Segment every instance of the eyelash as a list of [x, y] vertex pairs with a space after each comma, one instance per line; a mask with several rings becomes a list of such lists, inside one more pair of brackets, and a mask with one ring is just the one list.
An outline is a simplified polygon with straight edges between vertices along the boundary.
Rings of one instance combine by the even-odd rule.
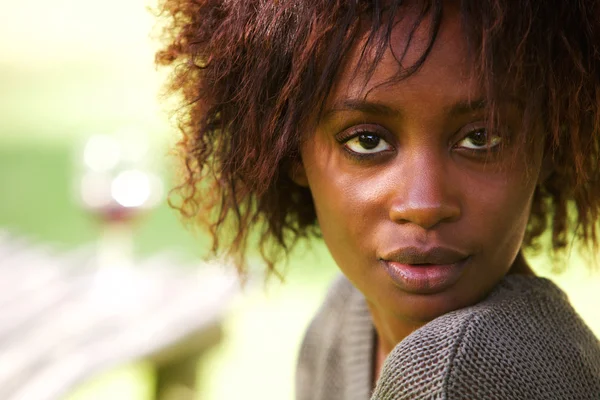
[[346, 156], [347, 156], [354, 160], [363, 161], [368, 161], [388, 153], [390, 151], [385, 151], [370, 153], [361, 153], [353, 151], [346, 146], [346, 143], [364, 134], [376, 136], [381, 140], [386, 142], [392, 149], [390, 150], [395, 150], [395, 148], [389, 139], [387, 139], [385, 133], [381, 132], [382, 128], [372, 125], [371, 128], [362, 126], [343, 131], [334, 137], [340, 145], [342, 145]]
[[[366, 161], [387, 155], [392, 151], [396, 151], [392, 140], [388, 139], [389, 134], [380, 131], [384, 129], [376, 125], [362, 126], [344, 130], [335, 136], [336, 141], [343, 146], [344, 154], [353, 160], [362, 161]], [[487, 129], [479, 123], [474, 124], [469, 124], [461, 128], [458, 132], [467, 132], [452, 144], [452, 149], [457, 149], [463, 152], [468, 152], [474, 156], [485, 155], [492, 153], [497, 153], [506, 143], [506, 139], [505, 135], [500, 135], [492, 133], [488, 133]], [[387, 143], [392, 148], [389, 150], [371, 153], [362, 153], [351, 150], [346, 144], [353, 139], [354, 139], [364, 134], [376, 136]], [[492, 146], [481, 149], [474, 149], [457, 145], [466, 139], [471, 135], [482, 130], [489, 136], [495, 136], [499, 138], [500, 142]]]
[[[485, 154], [486, 156], [492, 153], [497, 153], [506, 143], [506, 135], [501, 135], [497, 133], [491, 132], [484, 126], [478, 125], [468, 125], [459, 131], [467, 131], [466, 134], [462, 135], [458, 141], [452, 147], [460, 150], [468, 152], [474, 155]], [[487, 143], [485, 148], [477, 149], [461, 146], [459, 144], [474, 134], [481, 131], [485, 132]]]

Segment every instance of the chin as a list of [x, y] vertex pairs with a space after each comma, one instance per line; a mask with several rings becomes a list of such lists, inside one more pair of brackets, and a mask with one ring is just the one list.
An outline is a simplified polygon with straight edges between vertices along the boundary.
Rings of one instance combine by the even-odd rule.
[[476, 304], [484, 298], [487, 292], [482, 295], [475, 293], [468, 295], [457, 287], [454, 287], [455, 290], [448, 290], [443, 292], [430, 294], [396, 293], [394, 303], [400, 306], [392, 311], [401, 319], [410, 320], [420, 324], [429, 322], [447, 313]]

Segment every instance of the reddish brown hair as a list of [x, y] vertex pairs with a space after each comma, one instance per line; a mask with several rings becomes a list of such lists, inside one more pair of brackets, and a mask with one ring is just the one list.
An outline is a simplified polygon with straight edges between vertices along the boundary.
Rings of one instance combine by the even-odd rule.
[[[403, 0], [360, 0], [162, 0], [161, 14], [167, 21], [164, 48], [157, 53], [157, 64], [173, 66], [168, 88], [182, 103], [179, 118], [182, 135], [179, 148], [185, 171], [184, 182], [173, 191], [172, 203], [188, 218], [200, 218], [211, 230], [215, 251], [226, 248], [242, 265], [251, 234], [255, 228], [262, 255], [272, 270], [275, 261], [301, 238], [320, 234], [310, 191], [293, 183], [288, 173], [299, 158], [299, 145], [308, 124], [321, 109], [343, 61], [359, 36], [366, 35], [366, 46], [375, 46], [374, 57], [364, 60], [371, 74], [389, 43], [393, 23], [402, 12]], [[599, 1], [495, 0], [457, 0], [476, 75], [482, 84], [493, 115], [506, 88], [516, 89], [522, 102], [525, 127], [541, 121], [542, 129], [525, 129], [527, 142], [545, 142], [549, 176], [536, 188], [525, 246], [535, 246], [544, 232], [551, 231], [551, 247], [556, 253], [567, 248], [571, 233], [596, 250], [600, 200], [600, 6]], [[433, 0], [416, 2], [422, 6], [421, 19], [431, 16], [430, 43], [420, 60], [402, 70], [399, 79], [417, 71], [434, 43], [446, 1]], [[229, 222], [234, 235], [222, 242]]]

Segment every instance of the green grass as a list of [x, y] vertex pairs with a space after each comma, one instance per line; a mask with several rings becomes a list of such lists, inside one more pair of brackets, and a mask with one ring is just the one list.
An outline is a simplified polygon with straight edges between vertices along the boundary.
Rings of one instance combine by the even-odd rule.
[[[0, 147], [0, 183], [3, 189], [0, 204], [0, 225], [34, 237], [40, 240], [54, 242], [66, 246], [76, 246], [90, 241], [97, 237], [100, 227], [96, 220], [79, 207], [75, 193], [75, 177], [73, 171], [74, 146], [64, 143], [58, 142], [32, 146], [22, 143], [14, 143]], [[203, 253], [207, 245], [206, 238], [193, 236], [180, 222], [176, 212], [163, 203], [156, 209], [136, 222], [136, 243], [140, 254], [175, 248], [196, 255]]]

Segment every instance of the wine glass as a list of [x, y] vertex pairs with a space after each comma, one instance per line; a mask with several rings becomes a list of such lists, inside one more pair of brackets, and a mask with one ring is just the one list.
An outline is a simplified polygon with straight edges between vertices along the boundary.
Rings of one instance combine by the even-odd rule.
[[136, 294], [130, 283], [136, 273], [133, 267], [134, 263], [133, 222], [138, 218], [158, 205], [163, 197], [163, 184], [156, 170], [160, 166], [151, 155], [150, 144], [146, 136], [140, 131], [134, 128], [128, 127], [109, 134], [98, 134], [88, 137], [79, 153], [75, 187], [78, 191], [78, 201], [81, 207], [100, 221], [102, 232], [98, 241], [96, 260], [97, 267], [95, 281], [96, 292], [103, 304], [107, 301], [106, 293], [110, 291], [110, 297], [115, 305], [127, 303], [126, 299]]

